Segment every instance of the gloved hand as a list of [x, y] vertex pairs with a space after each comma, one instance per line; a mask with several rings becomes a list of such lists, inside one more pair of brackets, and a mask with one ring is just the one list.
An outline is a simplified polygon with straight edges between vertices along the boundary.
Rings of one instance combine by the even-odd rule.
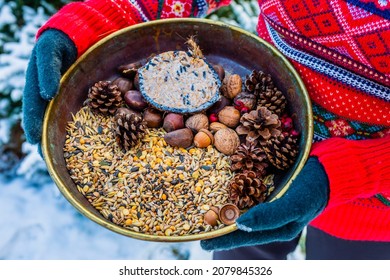
[[319, 214], [325, 207], [328, 201], [329, 195], [329, 189], [328, 178], [322, 165], [316, 157], [310, 157], [304, 167], [285, 194], [280, 198], [272, 202], [260, 204], [250, 209], [236, 220], [237, 225], [239, 229], [227, 235], [207, 240], [201, 241], [201, 247], [205, 250], [226, 250], [244, 246], [250, 246], [264, 244], [272, 242], [291, 240], [299, 234], [305, 226]]
[[23, 127], [26, 135], [27, 141], [33, 144], [40, 143], [42, 134], [42, 126], [45, 110], [48, 103], [57, 93], [61, 76], [72, 64], [77, 59], [77, 50], [74, 44], [66, 34], [53, 28], [43, 32], [39, 38], [33, 50], [27, 70], [26, 75], [26, 82], [23, 94], [22, 104], [23, 118]]

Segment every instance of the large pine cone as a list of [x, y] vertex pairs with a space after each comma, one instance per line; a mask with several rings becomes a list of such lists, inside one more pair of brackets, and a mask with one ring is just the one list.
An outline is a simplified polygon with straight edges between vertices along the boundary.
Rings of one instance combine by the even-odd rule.
[[244, 114], [241, 118], [240, 121], [241, 124], [236, 128], [236, 132], [240, 135], [246, 136], [246, 141], [251, 142], [255, 142], [259, 141], [262, 142], [268, 140], [269, 138], [278, 136], [281, 132], [281, 123], [277, 115], [274, 114], [265, 107], [258, 107], [257, 109]]
[[142, 118], [138, 115], [134, 114], [124, 114], [120, 113], [115, 115], [115, 121], [116, 125], [115, 129], [115, 133], [117, 140], [123, 149], [127, 150], [138, 143], [139, 139], [142, 138], [145, 133], [146, 129], [146, 125]]
[[250, 75], [246, 77], [245, 84], [246, 89], [250, 92], [255, 94], [257, 96], [268, 88], [274, 88], [274, 84], [273, 82], [270, 74], [265, 74], [264, 72], [260, 71], [253, 70], [251, 74]]
[[257, 178], [256, 173], [252, 171], [243, 173], [237, 174], [230, 183], [230, 198], [234, 204], [236, 204], [239, 209], [245, 209], [262, 202], [266, 199], [267, 195], [267, 187], [263, 183], [261, 179]]
[[273, 113], [279, 115], [277, 116], [281, 116], [285, 109], [287, 103], [286, 100], [285, 96], [275, 87], [271, 88], [267, 88], [264, 92], [263, 90], [259, 95], [258, 102], [258, 106], [265, 107]]
[[268, 161], [267, 156], [262, 149], [255, 145], [255, 143], [247, 142], [248, 143], [243, 143], [239, 146], [234, 154], [230, 158], [232, 162], [231, 167], [231, 171], [235, 172], [254, 171], [258, 177], [263, 177], [266, 173], [266, 169], [268, 166]]
[[103, 114], [114, 114], [117, 109], [121, 106], [123, 99], [120, 91], [117, 85], [112, 84], [110, 81], [99, 81], [92, 86], [89, 90], [88, 97], [88, 105], [93, 109]]
[[286, 136], [282, 134], [277, 137], [269, 139], [263, 146], [264, 151], [267, 155], [269, 161], [272, 165], [278, 169], [283, 170], [287, 169], [294, 163], [296, 158], [298, 154], [297, 138], [294, 138], [288, 135]]

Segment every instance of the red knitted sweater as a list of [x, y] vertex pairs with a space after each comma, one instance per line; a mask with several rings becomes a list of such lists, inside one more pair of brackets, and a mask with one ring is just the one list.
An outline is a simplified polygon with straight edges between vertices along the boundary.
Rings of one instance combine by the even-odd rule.
[[[259, 18], [258, 32], [260, 36], [273, 44], [290, 59], [303, 78], [313, 102], [315, 129], [315, 138], [318, 142], [314, 144], [311, 154], [317, 156], [324, 166], [330, 182], [330, 196], [327, 208], [310, 224], [337, 237], [354, 240], [390, 241], [390, 136], [390, 87], [390, 7], [377, 0], [259, 0], [261, 11]], [[55, 28], [63, 31], [71, 38], [77, 47], [79, 55], [97, 41], [115, 31], [133, 24], [158, 18], [198, 16], [203, 16], [219, 6], [228, 4], [231, 0], [116, 0], [92, 0], [68, 4], [50, 19], [40, 30], [38, 35], [48, 28]]]

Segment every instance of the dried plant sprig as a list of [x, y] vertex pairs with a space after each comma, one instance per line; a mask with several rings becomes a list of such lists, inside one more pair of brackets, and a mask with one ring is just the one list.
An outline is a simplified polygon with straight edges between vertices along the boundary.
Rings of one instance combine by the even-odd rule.
[[186, 42], [189, 48], [189, 52], [191, 53], [192, 57], [197, 58], [204, 58], [203, 54], [199, 46], [196, 42], [195, 40], [195, 36], [191, 35]]

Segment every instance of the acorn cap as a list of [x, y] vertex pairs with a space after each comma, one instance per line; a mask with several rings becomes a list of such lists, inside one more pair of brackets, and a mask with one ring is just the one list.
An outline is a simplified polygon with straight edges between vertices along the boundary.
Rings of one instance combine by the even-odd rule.
[[237, 206], [233, 204], [226, 204], [222, 206], [219, 211], [219, 217], [222, 223], [223, 223], [226, 225], [230, 225], [236, 222], [234, 221], [239, 217], [240, 213], [240, 212]]

